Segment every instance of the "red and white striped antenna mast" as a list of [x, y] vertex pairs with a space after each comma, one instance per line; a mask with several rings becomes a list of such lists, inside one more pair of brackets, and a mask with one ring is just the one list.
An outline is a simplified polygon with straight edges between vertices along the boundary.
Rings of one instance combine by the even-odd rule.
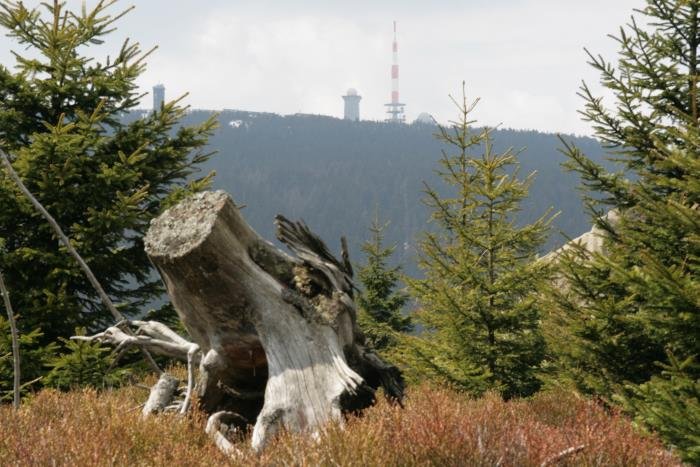
[[391, 94], [391, 103], [385, 104], [389, 116], [386, 121], [388, 122], [401, 123], [405, 122], [405, 117], [404, 110], [405, 104], [401, 103], [399, 97], [399, 75], [398, 52], [397, 32], [396, 27], [396, 20], [393, 23], [393, 29], [394, 35], [392, 47], [393, 55], [392, 59], [391, 76], [392, 87]]

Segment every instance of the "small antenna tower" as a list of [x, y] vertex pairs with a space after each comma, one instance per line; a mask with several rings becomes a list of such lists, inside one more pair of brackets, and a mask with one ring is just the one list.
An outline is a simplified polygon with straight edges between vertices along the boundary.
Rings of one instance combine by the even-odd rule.
[[406, 104], [400, 103], [399, 96], [399, 75], [398, 52], [396, 20], [393, 23], [393, 29], [394, 35], [392, 47], [393, 53], [393, 58], [391, 70], [392, 91], [391, 92], [391, 103], [385, 104], [389, 116], [386, 121], [388, 122], [401, 123], [405, 122], [404, 105]]

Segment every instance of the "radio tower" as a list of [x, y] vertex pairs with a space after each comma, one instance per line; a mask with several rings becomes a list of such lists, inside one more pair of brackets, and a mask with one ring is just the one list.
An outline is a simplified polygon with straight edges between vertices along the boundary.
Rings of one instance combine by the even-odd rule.
[[392, 48], [393, 52], [393, 58], [391, 70], [392, 87], [391, 98], [391, 103], [385, 104], [389, 116], [386, 121], [388, 122], [401, 123], [405, 122], [404, 108], [405, 104], [399, 102], [399, 76], [398, 53], [398, 48], [396, 30], [396, 21], [393, 21], [394, 36]]

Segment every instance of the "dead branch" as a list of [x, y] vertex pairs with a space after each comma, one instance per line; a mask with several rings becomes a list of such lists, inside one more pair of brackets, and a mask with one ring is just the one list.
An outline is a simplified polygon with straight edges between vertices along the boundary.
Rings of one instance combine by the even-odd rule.
[[7, 314], [11, 332], [12, 347], [14, 380], [13, 381], [13, 406], [15, 410], [19, 408], [20, 404], [20, 381], [21, 377], [20, 368], [19, 338], [13, 310], [10, 300], [9, 293], [6, 287], [3, 276], [0, 270], [0, 295], [2, 295], [4, 304]]
[[[159, 322], [156, 328], [151, 321], [144, 325], [139, 325], [139, 334], [133, 333], [128, 326], [132, 323], [145, 323], [141, 321], [130, 322], [126, 320], [108, 328], [104, 331], [91, 336], [71, 336], [71, 340], [98, 342], [115, 346], [115, 353], [121, 353], [133, 346], [150, 352], [179, 360], [185, 362], [189, 360], [188, 354], [195, 345], [168, 329], [169, 333], [162, 332], [162, 328], [168, 328]], [[196, 354], [192, 358], [197, 360]]]
[[142, 417], [145, 418], [154, 413], [162, 411], [168, 407], [174, 398], [179, 382], [180, 381], [166, 373], [163, 373], [155, 385], [151, 389], [148, 399], [145, 404], [142, 411]]
[[[126, 318], [117, 309], [87, 264], [71, 244], [70, 240], [65, 234], [57, 222], [24, 184], [12, 166], [8, 157], [4, 150], [0, 149], [0, 158], [9, 176], [15, 183], [23, 194], [49, 223], [60, 240], [79, 265], [93, 287], [97, 292], [103, 304], [110, 312], [116, 321], [121, 321]], [[148, 351], [148, 350], [141, 348], [145, 358], [152, 368], [158, 373], [162, 373], [162, 371]]]
[[225, 425], [226, 422], [239, 418], [238, 414], [232, 412], [220, 411], [211, 415], [208, 420], [206, 425], [205, 432], [207, 434], [212, 438], [216, 446], [225, 454], [230, 457], [234, 458], [238, 457], [242, 454], [240, 450], [228, 439], [229, 431], [235, 431], [235, 428], [227, 428]]
[[[151, 321], [125, 321], [92, 336], [71, 336], [72, 340], [92, 342], [98, 342], [115, 346], [115, 351], [117, 358], [132, 347], [136, 347], [147, 350], [152, 353], [165, 356], [187, 362], [188, 377], [184, 401], [178, 407], [181, 414], [186, 413], [190, 405], [195, 385], [195, 365], [198, 365], [201, 359], [201, 353], [198, 345], [187, 340], [162, 323]], [[160, 380], [151, 390], [151, 398], [157, 397], [164, 402], [168, 394], [167, 389], [172, 380], [179, 381], [163, 372]], [[172, 399], [172, 394], [166, 402], [158, 403], [159, 410], [166, 408]], [[138, 330], [136, 334], [128, 332], [130, 324], [136, 326]], [[144, 410], [144, 416], [148, 413], [152, 412], [154, 408], [148, 405]]]
[[586, 445], [584, 444], [577, 446], [568, 448], [547, 459], [540, 464], [540, 467], [546, 467], [554, 464], [562, 460], [567, 457], [577, 453], [585, 449]]

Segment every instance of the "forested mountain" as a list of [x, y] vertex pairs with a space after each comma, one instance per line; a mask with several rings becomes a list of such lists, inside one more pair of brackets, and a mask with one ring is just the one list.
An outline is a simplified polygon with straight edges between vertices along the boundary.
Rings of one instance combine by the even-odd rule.
[[[408, 273], [414, 272], [413, 261], [416, 235], [427, 228], [428, 212], [422, 204], [424, 181], [441, 191], [435, 172], [443, 147], [433, 136], [437, 127], [424, 124], [399, 125], [369, 121], [352, 122], [324, 116], [299, 114], [286, 116], [224, 109], [219, 115], [220, 126], [210, 141], [210, 148], [218, 152], [203, 166], [204, 170], [215, 170], [214, 188], [227, 190], [239, 204], [245, 204], [244, 216], [259, 233], [269, 239], [273, 238], [273, 219], [278, 212], [292, 219], [301, 218], [338, 252], [340, 235], [348, 236], [353, 261], [361, 261], [359, 244], [369, 236], [368, 229], [376, 207], [381, 218], [391, 222], [386, 232], [387, 244], [398, 243], [396, 259], [406, 263]], [[560, 165], [565, 159], [559, 151], [561, 144], [556, 135], [530, 131], [502, 129], [493, 132], [497, 152], [510, 146], [523, 150], [520, 159], [522, 176], [537, 170], [528, 201], [524, 203], [520, 221], [532, 221], [549, 207], [562, 212], [557, 219], [546, 249], [561, 245], [565, 240], [560, 231], [573, 238], [589, 228], [576, 187], [578, 183], [575, 175], [564, 172]], [[595, 161], [603, 161], [603, 150], [594, 139], [566, 136]], [[194, 110], [181, 123], [189, 125], [205, 120], [212, 111]]]

